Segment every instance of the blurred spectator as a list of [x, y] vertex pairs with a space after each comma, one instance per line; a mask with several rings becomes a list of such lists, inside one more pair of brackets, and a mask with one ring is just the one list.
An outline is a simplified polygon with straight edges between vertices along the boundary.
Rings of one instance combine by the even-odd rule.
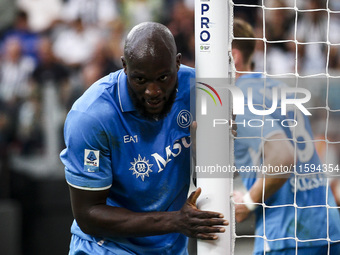
[[66, 22], [70, 22], [75, 20], [79, 18], [85, 27], [92, 26], [103, 28], [105, 28], [112, 22], [119, 17], [118, 8], [116, 0], [68, 0], [64, 5], [62, 13], [62, 19], [66, 21]]
[[18, 38], [14, 37], [6, 40], [4, 47], [4, 51], [1, 62], [0, 67], [0, 99], [1, 99], [10, 104], [14, 104], [19, 102], [25, 99], [29, 95], [30, 91], [29, 80], [32, 73], [35, 67], [33, 59], [22, 54], [22, 47], [21, 42]]
[[25, 156], [30, 155], [35, 155], [39, 154], [42, 155], [43, 149], [43, 141], [44, 143], [43, 134], [41, 112], [42, 112], [41, 105], [41, 98], [38, 93], [32, 93], [22, 104], [19, 109], [18, 113], [18, 117], [16, 137], [16, 142], [15, 153]]
[[257, 22], [258, 8], [254, 7], [249, 7], [249, 5], [259, 5], [260, 1], [258, 0], [233, 0], [234, 4], [238, 5], [242, 5], [240, 6], [235, 6], [234, 9], [234, 16], [237, 18], [243, 19], [244, 20], [251, 24], [254, 28]]
[[38, 89], [47, 84], [48, 83], [52, 83], [56, 85], [61, 96], [63, 94], [63, 90], [67, 89], [69, 85], [69, 79], [70, 73], [68, 69], [61, 63], [57, 60], [52, 49], [52, 40], [48, 37], [42, 37], [38, 45], [38, 51], [39, 63], [33, 72], [32, 79], [35, 85]]
[[0, 37], [2, 37], [2, 35], [5, 31], [11, 27], [14, 22], [15, 16], [16, 16], [16, 12], [17, 10], [15, 1], [11, 0], [1, 0], [0, 3]]
[[[58, 61], [53, 52], [52, 47], [52, 40], [48, 37], [44, 37], [40, 40], [38, 48], [39, 58], [39, 63], [35, 70], [33, 71], [32, 76], [32, 81], [35, 88], [35, 92], [36, 96], [31, 98], [28, 105], [33, 110], [37, 111], [30, 114], [32, 118], [28, 121], [28, 117], [26, 123], [31, 123], [30, 126], [34, 126], [33, 124], [34, 122], [36, 127], [39, 123], [36, 118], [39, 120], [40, 114], [40, 105], [42, 104], [41, 99], [43, 92], [43, 88], [48, 85], [53, 84], [56, 88], [57, 96], [61, 105], [64, 105], [64, 111], [66, 112], [65, 102], [67, 102], [68, 94], [70, 90], [70, 72], [68, 68]], [[36, 130], [41, 129], [41, 126], [31, 130], [33, 132]]]
[[192, 67], [194, 67], [195, 42], [194, 33], [194, 10], [188, 8], [183, 2], [179, 1], [174, 5], [172, 13], [170, 23], [166, 24], [167, 26], [173, 34], [175, 39], [178, 51], [182, 54], [182, 63]]
[[194, 11], [195, 9], [195, 0], [183, 0], [183, 2], [188, 9]]
[[[298, 13], [298, 21], [296, 34], [298, 42], [305, 43], [309, 43], [304, 45], [300, 44], [298, 46], [299, 61], [301, 59], [298, 63], [300, 72], [303, 75], [322, 73], [326, 73], [327, 39], [327, 25], [328, 23], [327, 12], [323, 10], [319, 11], [315, 9], [326, 9], [326, 0], [310, 0], [305, 8], [313, 11]], [[291, 38], [294, 38], [294, 30], [295, 26], [293, 24]], [[323, 42], [325, 43], [318, 43]]]
[[5, 150], [7, 144], [9, 144], [11, 138], [13, 138], [12, 135], [10, 135], [12, 129], [11, 124], [10, 112], [9, 111], [6, 104], [0, 100], [0, 169], [2, 169], [2, 163], [1, 159], [3, 159], [3, 157], [6, 151]]
[[329, 36], [329, 40], [331, 44], [330, 49], [329, 64], [330, 72], [331, 74], [335, 73], [335, 75], [339, 75], [340, 65], [340, 52], [339, 48], [340, 40], [340, 15], [338, 14], [331, 14], [330, 16], [329, 31], [332, 31], [327, 35]]
[[277, 41], [289, 40], [289, 32], [290, 28], [294, 22], [295, 14], [294, 10], [280, 9], [278, 8], [283, 8], [287, 7], [287, 6], [284, 0], [275, 0], [271, 5], [266, 7], [277, 8], [279, 9], [267, 10], [265, 14], [266, 16], [266, 23], [265, 21], [266, 29], [266, 38], [269, 43], [267, 43], [267, 54], [266, 59], [267, 63], [266, 68], [266, 72], [270, 74], [274, 74], [295, 73], [295, 44], [291, 42], [285, 42], [277, 43]]
[[28, 24], [28, 17], [26, 12], [21, 10], [19, 10], [16, 14], [14, 22], [12, 26], [6, 31], [1, 39], [2, 47], [3, 49], [3, 45], [5, 41], [9, 38], [16, 37], [21, 42], [22, 52], [23, 55], [26, 55], [32, 57], [37, 63], [37, 43], [40, 37], [41, 36], [37, 33], [33, 32], [30, 28]]
[[78, 86], [74, 86], [72, 91], [70, 91], [68, 99], [68, 101], [66, 105], [69, 110], [73, 104], [85, 91], [87, 89], [95, 82], [102, 77], [102, 67], [97, 63], [93, 63], [91, 62], [87, 64], [82, 68]]
[[9, 198], [9, 177], [10, 173], [9, 158], [9, 150], [10, 146], [14, 139], [15, 119], [15, 115], [12, 108], [11, 110], [4, 102], [0, 100], [0, 198]]
[[123, 20], [125, 24], [126, 30], [130, 30], [134, 26], [142, 22], [151, 21], [160, 21], [163, 7], [163, 2], [165, 1], [159, 0], [133, 0], [129, 1], [121, 1], [121, 6], [123, 13]]
[[107, 47], [108, 47], [106, 57], [111, 57], [113, 62], [118, 68], [122, 68], [121, 56], [123, 56], [123, 51], [125, 32], [125, 26], [122, 20], [123, 19], [118, 19], [111, 23], [109, 29], [108, 38], [106, 39]]
[[[113, 60], [113, 55], [110, 50], [109, 45], [102, 41], [97, 44], [92, 57], [88, 62], [84, 63], [80, 69], [77, 79], [72, 79], [71, 86], [68, 86], [67, 89], [63, 90], [63, 99], [62, 101], [65, 106], [67, 111], [69, 110], [76, 99], [82, 95], [85, 90], [97, 80], [102, 77], [123, 67], [119, 66], [118, 63]], [[121, 61], [120, 58], [121, 54], [119, 57], [119, 61]]]
[[29, 0], [17, 0], [17, 4], [19, 8], [27, 12], [28, 16], [28, 22], [29, 26], [32, 31], [41, 33], [46, 32], [53, 27], [54, 23], [60, 19], [60, 14], [63, 0], [33, 0], [35, 1]]
[[100, 31], [92, 28], [86, 27], [83, 25], [80, 18], [78, 18], [70, 23], [70, 25], [63, 30], [58, 33], [55, 40], [53, 47], [54, 54], [59, 58], [62, 62], [70, 67], [77, 69], [84, 63], [90, 60], [94, 52], [96, 44], [101, 40], [101, 35]]
[[165, 24], [169, 23], [171, 21], [173, 9], [176, 3], [180, 1], [183, 1], [188, 8], [193, 10], [194, 4], [194, 0], [169, 0], [167, 1], [162, 1], [163, 3], [163, 5], [160, 12], [160, 23]]
[[[309, 0], [299, 1], [301, 0], [280, 0], [284, 5], [290, 8], [294, 8], [295, 6], [300, 10], [306, 9], [308, 4]], [[267, 7], [271, 7], [275, 5], [276, 5], [277, 0], [263, 0], [264, 5]], [[258, 2], [261, 3], [261, 2], [262, 1]]]
[[101, 75], [99, 76], [104, 76], [121, 68], [122, 68], [121, 62], [119, 56], [119, 61], [115, 62], [113, 58], [114, 55], [109, 46], [106, 42], [100, 41], [102, 42], [98, 42], [94, 50], [93, 56], [91, 60], [89, 62], [97, 65], [100, 70]]

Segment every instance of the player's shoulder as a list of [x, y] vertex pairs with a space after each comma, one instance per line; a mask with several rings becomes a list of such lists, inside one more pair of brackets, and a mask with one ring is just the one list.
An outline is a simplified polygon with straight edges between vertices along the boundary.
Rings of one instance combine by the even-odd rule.
[[191, 67], [181, 64], [179, 69], [178, 74], [179, 79], [186, 78], [195, 78], [195, 69]]
[[123, 71], [121, 70], [114, 72], [107, 75], [101, 78], [95, 82], [77, 99], [72, 108], [73, 109], [81, 110], [85, 111], [92, 105], [102, 101], [111, 101], [113, 100], [112, 96], [114, 91], [115, 86], [117, 86], [119, 74]]
[[185, 65], [181, 65], [179, 70], [177, 74], [178, 76], [178, 88], [177, 99], [183, 98], [181, 99], [187, 100], [193, 92], [193, 90], [195, 86], [195, 69]]
[[191, 81], [195, 79], [195, 69], [191, 67], [181, 64], [181, 65], [177, 74], [178, 76], [179, 85], [180, 85], [184, 83], [186, 84], [190, 84]]
[[91, 116], [95, 117], [99, 117], [103, 115], [108, 115], [113, 114], [112, 111], [117, 108], [112, 106], [117, 104], [115, 97], [117, 82], [118, 84], [118, 78], [122, 70], [111, 73], [105, 76], [98, 80], [89, 87], [76, 101], [73, 105], [70, 112], [77, 112], [85, 114]]
[[245, 95], [247, 95], [249, 87], [250, 88], [252, 88], [252, 92], [256, 94], [257, 93], [262, 93], [263, 89], [271, 89], [275, 87], [287, 87], [287, 84], [281, 79], [277, 79], [269, 77], [266, 76], [261, 73], [252, 73], [250, 74], [246, 74], [237, 79], [236, 84], [236, 86], [242, 90]]

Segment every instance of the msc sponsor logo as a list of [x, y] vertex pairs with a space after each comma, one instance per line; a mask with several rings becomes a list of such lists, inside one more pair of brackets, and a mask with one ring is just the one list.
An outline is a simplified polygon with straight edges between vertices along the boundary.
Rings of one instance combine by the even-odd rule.
[[165, 153], [165, 157], [158, 153], [154, 153], [150, 155], [156, 161], [156, 165], [149, 163], [148, 157], [142, 157], [139, 153], [137, 158], [134, 158], [133, 162], [129, 162], [132, 166], [128, 169], [131, 170], [133, 175], [136, 175], [136, 178], [141, 177], [141, 180], [144, 181], [145, 177], [149, 177], [149, 173], [154, 172], [152, 168], [157, 167], [157, 174], [163, 171], [168, 163], [175, 158], [181, 154], [183, 148], [189, 148], [191, 144], [190, 137], [184, 137], [179, 140], [175, 141], [175, 142], [171, 147], [170, 145], [164, 148]]
[[133, 171], [133, 175], [136, 175], [136, 178], [141, 177], [141, 178], [143, 182], [145, 177], [149, 177], [149, 173], [152, 172], [151, 168], [153, 165], [154, 164], [149, 164], [149, 160], [146, 160], [145, 156], [144, 158], [142, 158], [139, 153], [137, 160], [136, 158], [134, 158], [134, 162], [130, 162], [132, 166], [131, 166], [129, 170]]

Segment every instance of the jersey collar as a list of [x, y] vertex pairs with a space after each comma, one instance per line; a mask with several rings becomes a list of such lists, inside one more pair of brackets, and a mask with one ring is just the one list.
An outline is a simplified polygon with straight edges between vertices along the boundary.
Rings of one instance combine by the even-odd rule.
[[251, 73], [247, 74], [244, 74], [239, 77], [239, 79], [243, 79], [256, 78], [264, 78], [262, 73]]
[[122, 69], [119, 74], [118, 77], [118, 97], [121, 110], [123, 112], [135, 111], [135, 108], [133, 103], [128, 92], [128, 85], [127, 76]]

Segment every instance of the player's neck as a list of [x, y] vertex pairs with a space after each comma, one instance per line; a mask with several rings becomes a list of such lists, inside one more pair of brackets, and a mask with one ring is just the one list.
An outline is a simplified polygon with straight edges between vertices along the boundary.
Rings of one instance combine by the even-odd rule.
[[235, 75], [236, 79], [245, 74], [244, 72], [251, 72], [252, 70], [251, 65], [243, 65], [240, 67], [235, 69], [237, 70]]

